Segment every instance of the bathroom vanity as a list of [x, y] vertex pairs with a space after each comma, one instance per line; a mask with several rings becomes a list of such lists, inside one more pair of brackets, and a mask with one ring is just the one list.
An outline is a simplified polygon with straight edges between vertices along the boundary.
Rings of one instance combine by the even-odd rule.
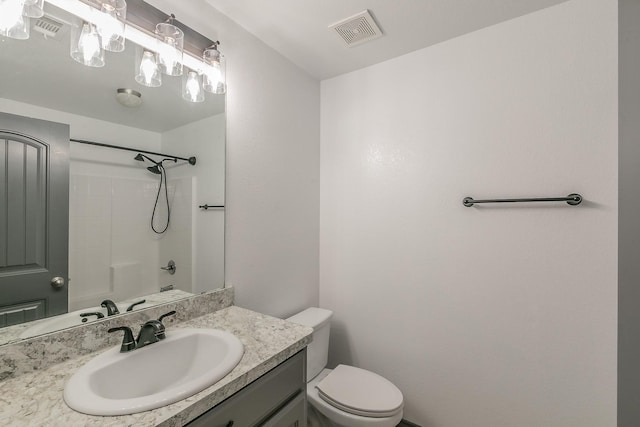
[[306, 382], [305, 378], [306, 358], [306, 350], [303, 350], [275, 368], [219, 405], [208, 411], [187, 425], [189, 427], [199, 427], [226, 426], [231, 425], [246, 426], [283, 427], [303, 427], [306, 423]]
[[[0, 365], [4, 365], [4, 372], [0, 370], [0, 404], [0, 425], [5, 426], [134, 426], [248, 426], [289, 427], [303, 424], [306, 417], [306, 347], [311, 341], [312, 329], [231, 305], [234, 291], [228, 288], [188, 300], [192, 308], [179, 307], [179, 303], [143, 310], [133, 315], [103, 321], [26, 341], [17, 346], [4, 346], [0, 351]], [[166, 336], [181, 328], [214, 328], [227, 331], [239, 338], [244, 346], [244, 354], [238, 365], [226, 376], [208, 388], [185, 399], [157, 409], [129, 415], [103, 417], [86, 415], [72, 410], [63, 401], [63, 391], [68, 378], [87, 362], [113, 345], [118, 345], [119, 337], [113, 337], [105, 331], [118, 324], [139, 325], [141, 320], [158, 317], [159, 312], [174, 309], [183, 314], [167, 322]], [[140, 372], [136, 381], [144, 381], [146, 375], [158, 375], [153, 373]], [[190, 311], [199, 317], [187, 318]], [[99, 350], [91, 347], [101, 343]]]

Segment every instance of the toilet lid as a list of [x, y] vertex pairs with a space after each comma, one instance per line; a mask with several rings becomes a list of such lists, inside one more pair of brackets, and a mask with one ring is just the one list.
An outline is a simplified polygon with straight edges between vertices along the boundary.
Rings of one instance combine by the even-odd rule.
[[317, 384], [318, 394], [324, 401], [337, 408], [356, 415], [372, 417], [388, 417], [396, 414], [403, 406], [403, 397], [401, 391], [392, 383], [378, 374], [362, 369], [346, 365], [338, 365], [334, 370]]

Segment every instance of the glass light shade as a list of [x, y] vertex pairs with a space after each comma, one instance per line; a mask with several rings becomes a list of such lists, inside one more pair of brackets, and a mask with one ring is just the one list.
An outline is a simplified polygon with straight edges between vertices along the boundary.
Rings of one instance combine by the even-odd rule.
[[104, 51], [101, 46], [100, 37], [94, 24], [83, 21], [75, 21], [71, 28], [70, 47], [70, 54], [73, 59], [84, 65], [94, 67], [101, 67], [105, 65], [104, 56]]
[[96, 21], [98, 32], [101, 38], [102, 48], [109, 51], [116, 52], [120, 52], [124, 50], [125, 46], [125, 39], [124, 35], [125, 27], [127, 5], [125, 0], [101, 0], [101, 10], [97, 12], [98, 16]]
[[29, 38], [30, 30], [30, 18], [23, 16], [24, 0], [0, 0], [0, 36], [23, 40]]
[[214, 47], [205, 50], [203, 54], [203, 60], [207, 66], [203, 71], [204, 75], [203, 82], [203, 88], [208, 92], [215, 94], [224, 94], [226, 91], [226, 66], [225, 57]]
[[189, 70], [183, 75], [182, 97], [186, 100], [192, 102], [203, 102], [205, 98], [202, 83], [203, 78], [201, 74], [195, 71]]
[[156, 54], [137, 45], [136, 49], [135, 72], [135, 80], [142, 85], [149, 87], [159, 87], [162, 83], [162, 75], [159, 68], [158, 59]]
[[184, 34], [179, 28], [169, 23], [161, 23], [156, 25], [156, 34], [160, 42], [158, 50], [159, 64], [161, 72], [167, 75], [176, 76], [182, 75], [182, 69]]
[[34, 18], [41, 18], [44, 14], [43, 6], [44, 0], [25, 0], [24, 3], [23, 15], [27, 17]]

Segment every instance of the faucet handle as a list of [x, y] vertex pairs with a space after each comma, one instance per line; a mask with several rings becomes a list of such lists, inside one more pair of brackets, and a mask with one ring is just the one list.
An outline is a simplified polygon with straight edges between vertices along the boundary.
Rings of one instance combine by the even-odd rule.
[[149, 325], [154, 328], [155, 335], [158, 340], [162, 340], [166, 338], [165, 330], [165, 326], [162, 322], [163, 319], [169, 316], [176, 314], [175, 309], [169, 312], [162, 315], [156, 320], [151, 320], [147, 321], [143, 327]]
[[134, 350], [136, 347], [136, 342], [133, 336], [132, 330], [128, 327], [124, 326], [116, 327], [109, 328], [108, 333], [119, 331], [124, 331], [124, 335], [122, 345], [121, 343], [121, 348], [120, 352], [128, 352]]
[[176, 312], [177, 311], [173, 310], [160, 316], [158, 319], [159, 322], [162, 322], [165, 317], [171, 316], [176, 314]]
[[137, 305], [143, 304], [147, 302], [146, 301], [145, 299], [138, 301], [130, 305], [126, 310], [128, 312], [133, 311], [133, 308]]
[[88, 321], [88, 317], [91, 316], [95, 316], [98, 318], [95, 320], [104, 318], [104, 317], [103, 313], [99, 312], [88, 312], [86, 313], [80, 313], [80, 315], [79, 315], [81, 318], [83, 323], [85, 323]]

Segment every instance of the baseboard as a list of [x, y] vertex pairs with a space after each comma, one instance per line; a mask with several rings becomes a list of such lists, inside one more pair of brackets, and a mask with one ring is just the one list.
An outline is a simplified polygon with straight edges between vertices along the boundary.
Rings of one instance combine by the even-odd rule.
[[402, 419], [400, 423], [396, 426], [399, 427], [422, 427], [417, 424], [410, 422], [406, 420]]

